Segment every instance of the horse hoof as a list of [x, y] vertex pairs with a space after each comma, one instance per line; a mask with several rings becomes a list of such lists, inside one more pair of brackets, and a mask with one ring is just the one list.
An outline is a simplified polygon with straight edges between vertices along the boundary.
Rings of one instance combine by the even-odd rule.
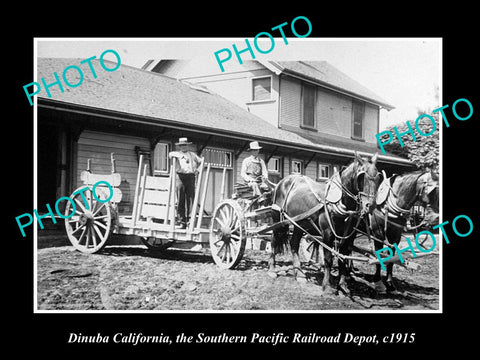
[[350, 290], [346, 284], [339, 284], [338, 286], [338, 290], [342, 292], [345, 296], [350, 296], [351, 293]]
[[398, 293], [397, 289], [393, 283], [391, 282], [387, 282], [386, 291], [387, 292], [393, 294], [394, 294]]
[[297, 282], [302, 283], [307, 283], [307, 281], [306, 277], [301, 276], [297, 276], [296, 279]]
[[322, 286], [323, 295], [336, 295], [338, 291], [331, 286]]
[[268, 276], [274, 279], [277, 278], [277, 273], [273, 271], [268, 271], [267, 274]]
[[375, 291], [379, 294], [386, 294], [387, 292], [387, 288], [380, 279], [374, 283], [374, 285]]

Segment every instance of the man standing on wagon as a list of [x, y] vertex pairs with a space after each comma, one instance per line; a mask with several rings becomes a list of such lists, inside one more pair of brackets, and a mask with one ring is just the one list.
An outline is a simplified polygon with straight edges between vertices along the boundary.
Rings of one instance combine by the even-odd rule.
[[244, 179], [245, 183], [251, 187], [255, 195], [260, 195], [262, 190], [268, 190], [268, 186], [265, 182], [268, 178], [268, 171], [264, 160], [259, 157], [259, 152], [262, 148], [257, 141], [252, 141], [254, 142], [250, 142], [248, 151], [251, 152], [251, 155], [243, 160], [241, 170], [241, 177]]
[[180, 151], [173, 151], [168, 154], [170, 158], [176, 157], [177, 188], [179, 192], [177, 211], [177, 215], [180, 219], [182, 228], [186, 228], [195, 194], [195, 177], [202, 160], [196, 153], [188, 150], [190, 143], [186, 137], [181, 137], [176, 144]]

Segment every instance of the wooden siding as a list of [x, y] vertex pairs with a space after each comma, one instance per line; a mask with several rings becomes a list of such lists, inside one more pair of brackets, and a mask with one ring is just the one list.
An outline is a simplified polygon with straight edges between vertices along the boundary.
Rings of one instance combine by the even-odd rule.
[[[252, 113], [267, 121], [277, 127], [278, 125], [278, 105], [279, 77], [271, 74], [270, 70], [263, 68], [257, 69], [244, 70], [239, 72], [220, 74], [216, 75], [188, 77], [182, 77], [183, 74], [177, 74], [183, 79], [189, 82], [201, 85], [229, 100]], [[266, 76], [271, 78], [271, 98], [268, 100], [252, 101], [252, 79]], [[167, 76], [170, 73], [166, 72]]]
[[352, 133], [352, 99], [345, 96], [328, 91], [317, 87], [317, 101], [316, 105], [317, 119], [317, 128], [320, 132], [350, 138]]
[[378, 132], [379, 116], [379, 108], [370, 104], [366, 103], [365, 106], [364, 129], [364, 138], [366, 142], [372, 143], [376, 144], [376, 140], [375, 136]]
[[314, 180], [316, 180], [317, 176], [317, 172], [316, 168], [317, 166], [317, 162], [315, 161], [311, 161], [305, 169], [306, 162], [304, 159], [304, 175], [305, 175], [313, 179]]
[[116, 162], [116, 172], [121, 174], [122, 180], [120, 187], [122, 194], [122, 201], [119, 205], [119, 212], [123, 214], [128, 214], [132, 212], [134, 192], [138, 167], [138, 162], [135, 150], [135, 145], [143, 149], [149, 149], [150, 145], [148, 140], [143, 138], [138, 137], [90, 131], [84, 131], [80, 136], [78, 142], [77, 151], [76, 188], [83, 185], [80, 176], [81, 172], [87, 169], [87, 159], [91, 158], [91, 172], [109, 174], [111, 171], [110, 155], [113, 151]]
[[297, 80], [289, 78], [282, 77], [280, 84], [280, 125], [286, 125], [293, 126], [298, 128], [300, 124], [301, 104], [301, 82]]
[[[316, 129], [319, 132], [348, 139], [352, 138], [352, 107], [353, 102], [352, 98], [317, 86], [316, 101]], [[301, 97], [302, 82], [299, 80], [283, 76], [280, 82], [280, 126], [284, 126], [285, 129], [290, 130], [294, 128], [296, 132], [302, 133], [308, 135], [316, 135], [314, 130], [301, 128], [301, 108], [302, 104]], [[363, 127], [364, 141], [371, 143], [376, 143], [375, 136], [378, 128], [379, 114], [379, 107], [365, 103], [365, 109]]]

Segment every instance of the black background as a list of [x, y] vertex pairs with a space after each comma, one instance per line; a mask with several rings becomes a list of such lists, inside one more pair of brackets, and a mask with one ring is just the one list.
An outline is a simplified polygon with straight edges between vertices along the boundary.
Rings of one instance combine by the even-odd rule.
[[[230, 359], [233, 355], [248, 354], [254, 357], [260, 349], [276, 357], [284, 355], [287, 348], [299, 356], [333, 354], [338, 356], [344, 354], [386, 355], [390, 354], [419, 355], [421, 351], [439, 355], [448, 350], [462, 349], [462, 353], [475, 346], [477, 303], [476, 265], [479, 218], [478, 213], [478, 152], [475, 148], [480, 109], [476, 84], [479, 80], [477, 38], [472, 31], [479, 23], [473, 17], [474, 7], [457, 2], [424, 9], [406, 4], [385, 4], [380, 8], [365, 4], [354, 7], [345, 4], [329, 8], [320, 3], [293, 8], [286, 4], [272, 3], [266, 12], [260, 13], [256, 4], [183, 4], [179, 10], [162, 4], [110, 4], [104, 9], [93, 3], [61, 8], [24, 9], [18, 12], [18, 21], [3, 32], [7, 41], [2, 61], [8, 84], [3, 90], [4, 152], [4, 222], [10, 233], [3, 237], [4, 281], [2, 296], [4, 303], [4, 344], [18, 355], [33, 354], [55, 358], [84, 353], [129, 357], [147, 351], [159, 358], [177, 357], [183, 351], [194, 351], [190, 356], [200, 356], [200, 351]], [[459, 98], [467, 98], [473, 104], [474, 114], [468, 121], [457, 121], [447, 109], [451, 127], [443, 129], [443, 219], [450, 221], [459, 214], [467, 214], [474, 222], [475, 230], [468, 238], [458, 238], [448, 229], [451, 244], [444, 245], [443, 266], [443, 314], [296, 314], [68, 314], [33, 314], [33, 237], [21, 238], [14, 217], [33, 209], [33, 110], [26, 101], [22, 86], [33, 81], [33, 37], [231, 37], [252, 38], [258, 33], [285, 22], [289, 22], [299, 15], [307, 16], [313, 25], [312, 37], [443, 37], [443, 104], [451, 104]], [[255, 331], [266, 335], [279, 332], [289, 335], [295, 332], [335, 335], [339, 332], [348, 332], [360, 335], [400, 333], [415, 333], [416, 343], [369, 346], [341, 345], [240, 345], [163, 345], [67, 344], [69, 332], [110, 335], [117, 333], [141, 332], [148, 335], [185, 333], [190, 336], [200, 332], [212, 334], [248, 335]]]

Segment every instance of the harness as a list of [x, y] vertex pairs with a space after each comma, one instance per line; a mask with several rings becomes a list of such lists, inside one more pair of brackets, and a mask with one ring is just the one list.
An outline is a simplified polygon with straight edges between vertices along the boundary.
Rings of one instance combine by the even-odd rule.
[[[353, 235], [357, 231], [362, 232], [357, 228], [361, 220], [367, 221], [363, 216], [359, 216], [361, 211], [360, 204], [360, 200], [361, 196], [372, 198], [375, 195], [369, 195], [362, 191], [358, 191], [357, 196], [345, 186], [341, 183], [340, 173], [336, 173], [331, 178], [327, 180], [327, 186], [325, 200], [322, 200], [313, 188], [311, 183], [307, 180], [306, 183], [310, 191], [315, 197], [319, 204], [314, 207], [315, 212], [320, 210], [324, 205], [325, 209], [325, 213], [329, 227], [335, 237], [334, 245], [334, 249], [329, 247], [314, 236], [310, 235], [307, 231], [296, 222], [308, 218], [312, 227], [321, 235], [322, 232], [311, 218], [312, 212], [310, 211], [296, 216], [292, 218], [286, 214], [286, 205], [291, 192], [294, 187], [303, 176], [296, 177], [289, 186], [284, 198], [281, 206], [274, 206], [275, 210], [279, 212], [281, 223], [285, 219], [309, 236], [312, 239], [316, 241], [323, 247], [332, 252], [342, 260], [351, 259], [363, 260], [355, 257], [342, 255], [338, 250], [339, 241], [346, 239]], [[357, 220], [350, 234], [342, 236], [336, 233], [331, 217], [332, 215], [343, 217], [346, 221], [353, 218]], [[355, 210], [348, 210], [342, 200], [344, 194], [353, 199], [357, 205]], [[330, 201], [328, 195], [334, 186], [340, 190], [340, 196], [336, 195]], [[369, 238], [379, 242], [385, 245], [385, 241], [375, 238], [370, 232], [370, 226], [366, 224], [367, 233], [366, 234]], [[358, 190], [357, 177], [363, 173], [370, 178], [374, 178], [363, 171], [358, 173], [355, 179], [355, 189]], [[275, 189], [274, 194], [273, 205], [276, 201], [277, 188]]]
[[[384, 218], [384, 238], [388, 241], [386, 234], [387, 234], [388, 224], [403, 229], [403, 226], [396, 223], [391, 220], [396, 219], [400, 218], [406, 221], [407, 218], [411, 213], [410, 209], [404, 209], [398, 205], [398, 194], [396, 194], [392, 187], [390, 178], [385, 178], [383, 186], [385, 186], [388, 188], [388, 192], [384, 201], [380, 203], [377, 203], [378, 206], [382, 206], [382, 208], [378, 210], [383, 214]], [[424, 181], [421, 187], [417, 191], [414, 198], [413, 203], [423, 196], [424, 192], [428, 190], [427, 181]], [[425, 221], [424, 219], [422, 222], [411, 229], [416, 229], [424, 225]], [[416, 184], [420, 178], [426, 173], [424, 172], [419, 175], [415, 181]]]
[[[336, 216], [338, 216], [346, 218], [345, 221], [349, 218], [353, 217], [359, 214], [360, 210], [359, 205], [360, 205], [359, 194], [357, 195], [354, 194], [348, 189], [343, 185], [340, 179], [340, 173], [336, 172], [331, 178], [327, 180], [326, 199], [325, 213], [330, 229], [337, 240], [342, 240], [348, 238], [353, 234], [362, 217], [358, 216], [357, 222], [353, 229], [351, 233], [346, 236], [341, 236], [337, 234], [334, 228], [333, 223], [331, 217], [331, 213]], [[343, 204], [342, 199], [344, 193], [351, 198], [356, 202], [357, 206], [356, 210], [347, 210], [346, 206]], [[338, 199], [338, 196], [329, 199], [328, 195], [332, 188], [332, 184], [340, 189], [341, 189], [341, 195]], [[356, 187], [356, 180], [355, 185]]]
[[[335, 173], [327, 182], [326, 196], [325, 201], [321, 199], [319, 195], [314, 190], [310, 182], [306, 180], [306, 183], [310, 191], [315, 197], [320, 204], [325, 204], [325, 212], [328, 224], [333, 234], [337, 240], [342, 240], [350, 237], [355, 232], [362, 217], [358, 216], [361, 210], [360, 207], [360, 196], [373, 197], [363, 192], [360, 192], [356, 195], [349, 190], [346, 186], [342, 184], [339, 173]], [[336, 216], [340, 216], [346, 218], [357, 217], [357, 221], [351, 233], [346, 236], [341, 236], [336, 233], [331, 217], [331, 213]], [[303, 179], [305, 176], [299, 176], [294, 179], [290, 185], [283, 200], [282, 205], [279, 210], [280, 210], [281, 221], [285, 216], [285, 208], [290, 194], [299, 179]], [[344, 194], [353, 199], [357, 205], [356, 210], [348, 210], [342, 201], [343, 194]], [[339, 197], [333, 201], [329, 201], [328, 198], [329, 191], [331, 190], [332, 184], [342, 190]], [[366, 172], [362, 171], [357, 174], [357, 177], [363, 173], [367, 176], [370, 176]], [[355, 180], [355, 186], [357, 189], [357, 183]], [[273, 203], [275, 203], [275, 199], [273, 199]]]

